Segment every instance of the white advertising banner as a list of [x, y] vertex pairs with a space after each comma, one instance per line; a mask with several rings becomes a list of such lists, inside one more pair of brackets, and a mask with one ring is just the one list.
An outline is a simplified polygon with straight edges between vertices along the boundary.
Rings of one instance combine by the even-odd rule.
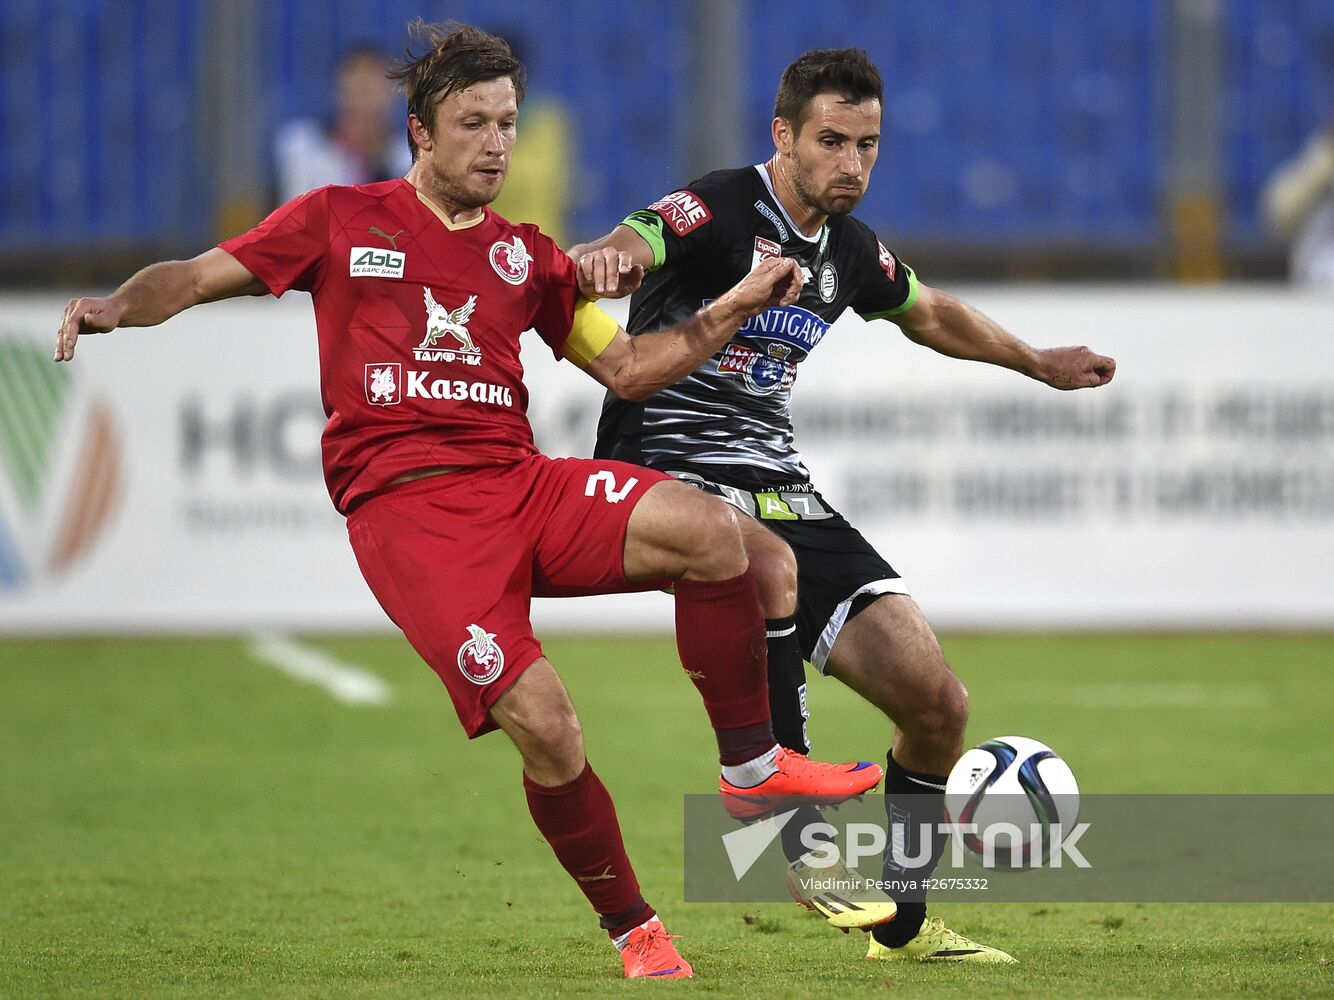
[[[892, 325], [844, 317], [802, 367], [794, 392], [797, 443], [826, 501], [849, 517], [907, 579], [931, 620], [945, 627], [1334, 626], [1334, 299], [1299, 296], [1282, 289], [1029, 288], [965, 290], [962, 295], [1034, 345], [1085, 343], [1118, 359], [1118, 378], [1102, 390], [1061, 393], [1005, 370], [940, 357], [905, 340]], [[49, 361], [63, 297], [0, 298], [0, 632], [235, 630], [265, 627], [353, 630], [391, 627], [363, 584], [319, 473], [320, 404], [312, 313], [305, 295], [232, 302], [197, 308], [162, 327], [83, 339], [73, 365]], [[539, 444], [551, 454], [589, 454], [602, 390], [530, 335], [524, 353]], [[534, 603], [538, 630], [618, 631], [671, 628], [671, 598], [645, 594]]]

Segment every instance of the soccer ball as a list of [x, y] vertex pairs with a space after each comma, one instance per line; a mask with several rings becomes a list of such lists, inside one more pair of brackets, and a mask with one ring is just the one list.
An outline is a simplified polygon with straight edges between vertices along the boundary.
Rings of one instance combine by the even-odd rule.
[[945, 791], [947, 817], [967, 850], [989, 868], [1040, 867], [1050, 856], [1053, 841], [1070, 833], [1078, 818], [1079, 788], [1070, 767], [1048, 746], [1030, 738], [1000, 736], [965, 752], [950, 772]]

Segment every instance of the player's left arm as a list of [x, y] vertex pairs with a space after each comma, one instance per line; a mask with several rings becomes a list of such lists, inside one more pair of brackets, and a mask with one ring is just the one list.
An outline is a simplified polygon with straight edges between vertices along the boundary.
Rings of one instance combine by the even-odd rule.
[[1010, 333], [985, 314], [950, 294], [919, 283], [917, 298], [909, 308], [891, 317], [909, 339], [949, 357], [985, 362], [1014, 370], [1058, 389], [1067, 390], [1102, 386], [1111, 381], [1116, 371], [1115, 361], [1084, 346], [1068, 346], [1040, 349], [1032, 347]]

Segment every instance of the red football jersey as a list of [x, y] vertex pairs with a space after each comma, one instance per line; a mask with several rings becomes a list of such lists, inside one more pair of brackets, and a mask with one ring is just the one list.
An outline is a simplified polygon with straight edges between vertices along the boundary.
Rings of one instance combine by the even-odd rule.
[[312, 293], [318, 330], [322, 400], [328, 421], [321, 439], [325, 479], [335, 506], [343, 512], [361, 495], [384, 486], [402, 473], [433, 466], [479, 467], [508, 463], [535, 452], [519, 355], [521, 332], [533, 327], [559, 358], [572, 326], [577, 287], [574, 262], [532, 224], [511, 224], [486, 208], [480, 221], [454, 228], [404, 178], [361, 186], [332, 186], [315, 190], [282, 206], [251, 231], [219, 244], [279, 296], [291, 287]]

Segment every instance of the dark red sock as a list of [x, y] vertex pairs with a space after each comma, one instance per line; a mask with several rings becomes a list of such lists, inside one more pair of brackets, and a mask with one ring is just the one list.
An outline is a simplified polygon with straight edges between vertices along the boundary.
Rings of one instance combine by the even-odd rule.
[[636, 876], [626, 854], [613, 803], [609, 794], [588, 763], [576, 780], [560, 786], [542, 786], [524, 775], [524, 788], [531, 815], [561, 864], [576, 882], [601, 918], [601, 926], [616, 938], [656, 915], [643, 898]]
[[681, 663], [702, 696], [718, 740], [721, 762], [725, 765], [741, 764], [769, 750], [774, 744], [768, 699], [766, 633], [752, 574], [749, 569], [738, 577], [720, 581], [679, 580], [675, 583], [676, 635]]

